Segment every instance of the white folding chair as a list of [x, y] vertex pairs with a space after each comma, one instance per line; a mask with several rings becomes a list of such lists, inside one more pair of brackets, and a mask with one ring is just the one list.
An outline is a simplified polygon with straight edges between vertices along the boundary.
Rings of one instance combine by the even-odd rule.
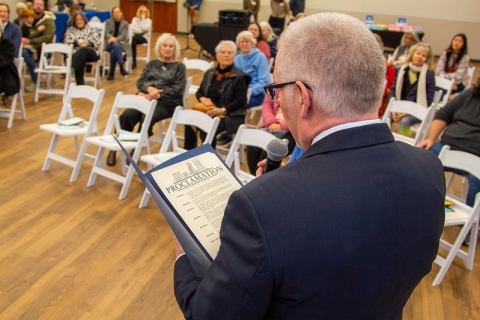
[[[445, 227], [456, 226], [462, 226], [460, 232], [455, 240], [452, 244], [440, 238], [440, 246], [448, 251], [446, 259], [437, 254], [435, 262], [441, 267], [433, 282], [433, 286], [439, 285], [443, 279], [448, 269], [456, 256], [466, 261], [466, 266], [468, 270], [473, 270], [475, 251], [479, 225], [480, 201], [480, 197], [477, 193], [476, 201], [472, 207], [460, 202], [455, 202], [452, 208], [453, 212], [445, 212]], [[466, 171], [480, 179], [480, 157], [465, 152], [457, 151], [452, 151], [449, 146], [444, 146], [440, 152], [439, 157], [444, 167], [452, 168]], [[461, 249], [462, 244], [470, 231], [470, 244], [467, 252]]]
[[427, 132], [433, 118], [436, 108], [433, 106], [426, 108], [423, 106], [414, 102], [407, 101], [401, 100], [397, 100], [392, 97], [383, 116], [382, 121], [386, 123], [390, 126], [391, 122], [391, 112], [402, 113], [406, 113], [413, 116], [418, 119], [422, 121], [420, 125], [417, 130], [415, 138], [408, 137], [404, 135], [392, 132], [396, 140], [404, 142], [413, 146], [416, 146], [419, 142], [423, 140], [425, 133]]
[[[7, 128], [9, 129], [12, 127], [14, 118], [16, 114], [20, 114], [25, 121], [26, 119], [26, 115], [23, 97], [23, 82], [21, 78], [24, 62], [24, 58], [14, 58], [14, 62], [16, 66], [18, 72], [20, 83], [20, 88], [19, 92], [14, 95], [9, 109], [0, 109], [0, 117], [7, 117], [8, 119]], [[16, 110], [17, 101], [19, 104], [20, 110]]]
[[[74, 168], [70, 180], [71, 183], [77, 179], [83, 160], [85, 156], [92, 161], [96, 158], [92, 155], [86, 154], [87, 138], [93, 135], [98, 135], [98, 125], [96, 119], [105, 93], [104, 89], [98, 90], [90, 86], [71, 84], [57, 123], [51, 124], [44, 124], [40, 126], [40, 129], [47, 131], [53, 134], [49, 149], [46, 156], [42, 171], [49, 170], [51, 160], [61, 162]], [[72, 99], [87, 99], [93, 103], [89, 119], [85, 120], [78, 125], [69, 126], [59, 125], [64, 121], [75, 117], [72, 106]], [[75, 160], [70, 159], [55, 153], [55, 150], [60, 137], [73, 137], [74, 139], [77, 155]], [[78, 137], [84, 135], [81, 147], [79, 147]], [[82, 113], [85, 109], [86, 105], [83, 102], [81, 105]]]
[[266, 150], [267, 144], [272, 140], [276, 138], [274, 135], [265, 131], [257, 129], [250, 129], [245, 125], [241, 125], [238, 130], [231, 146], [229, 152], [225, 161], [227, 166], [231, 167], [233, 162], [234, 168], [234, 173], [241, 181], [245, 183], [251, 181], [256, 177], [240, 169], [240, 152], [244, 153], [243, 152], [243, 147], [244, 145], [261, 148], [261, 149]]
[[438, 106], [440, 108], [442, 107], [449, 101], [452, 89], [453, 83], [454, 85], [454, 81], [453, 79], [449, 80], [443, 77], [437, 76], [435, 76], [435, 86], [443, 91], [443, 95], [441, 101]]
[[[159, 130], [159, 137], [157, 137], [153, 135], [150, 137], [150, 141], [159, 143], [163, 143], [163, 142], [165, 138], [166, 132], [163, 131], [164, 125], [170, 120], [168, 119], [164, 119], [158, 122]], [[189, 89], [191, 85], [192, 81], [192, 77], [188, 77], [186, 83], [184, 91], [182, 98], [183, 106], [186, 110], [188, 107], [187, 100], [189, 92]], [[178, 137], [179, 141], [183, 139], [183, 137]]]
[[123, 175], [118, 174], [108, 170], [104, 169], [104, 161], [103, 157], [105, 150], [115, 151], [121, 151], [120, 147], [112, 137], [114, 127], [117, 134], [132, 134], [121, 129], [118, 124], [118, 115], [120, 110], [129, 108], [138, 110], [145, 115], [139, 135], [134, 140], [126, 141], [122, 141], [123, 146], [128, 150], [135, 149], [132, 157], [134, 161], [138, 161], [142, 148], [146, 148], [147, 153], [150, 153], [148, 138], [148, 128], [151, 121], [156, 104], [155, 100], [150, 101], [137, 95], [125, 95], [121, 92], [118, 92], [112, 110], [109, 117], [105, 131], [103, 136], [93, 137], [88, 137], [86, 142], [98, 146], [99, 148], [87, 185], [89, 187], [94, 185], [97, 175], [101, 175], [123, 184], [119, 198], [120, 200], [126, 197], [133, 175], [135, 171], [131, 165], [127, 166], [124, 154], [120, 152]]
[[[137, 55], [136, 60], [145, 61], [148, 63], [150, 60], [151, 40], [152, 28], [150, 28], [148, 33], [146, 35], [147, 43], [140, 44], [137, 46], [142, 46], [147, 47], [146, 50], [146, 55], [144, 56], [140, 56], [137, 50]], [[133, 34], [133, 32], [130, 32], [130, 44], [132, 44]]]
[[[74, 46], [58, 43], [48, 43], [50, 44], [43, 43], [39, 67], [34, 70], [38, 73], [38, 76], [34, 102], [38, 102], [39, 94], [42, 93], [63, 95], [63, 102], [66, 97], [70, 82], [71, 76], [72, 50]], [[56, 75], [65, 74], [65, 83], [63, 89], [51, 89], [50, 77]], [[65, 62], [66, 60], [66, 65], [61, 65], [59, 66], [54, 64], [55, 59], [48, 59], [48, 54], [53, 56], [56, 54], [61, 54], [66, 55]], [[40, 85], [42, 75], [46, 75], [47, 78], [46, 83], [46, 88], [41, 88]]]
[[[101, 58], [104, 46], [105, 30], [105, 23], [101, 22], [96, 22], [89, 20], [91, 21], [87, 24], [92, 27], [97, 31], [100, 38], [100, 44], [98, 48], [98, 50], [100, 57]], [[90, 81], [94, 83], [93, 85], [96, 89], [97, 85], [97, 84], [101, 82], [100, 75], [100, 70], [99, 66], [101, 65], [101, 59], [98, 59], [100, 60], [98, 60], [94, 62], [87, 62], [87, 67], [88, 65], [95, 69], [94, 72], [94, 76], [92, 77], [85, 76], [84, 78], [85, 82]]]
[[[198, 59], [188, 59], [186, 56], [183, 60], [183, 64], [184, 64], [187, 70], [199, 70], [205, 72], [210, 69], [214, 67], [214, 62], [208, 62], [204, 60]], [[199, 86], [197, 85], [191, 85], [189, 89], [189, 93], [187, 94], [195, 95], [199, 88]]]
[[475, 71], [475, 67], [468, 67], [467, 71], [467, 75], [468, 77], [467, 81], [465, 85], [465, 89], [469, 89], [470, 88], [472, 83], [473, 77]]
[[[184, 126], [189, 125], [194, 126], [207, 133], [204, 144], [212, 142], [215, 137], [216, 130], [220, 121], [219, 117], [212, 118], [204, 113], [193, 110], [187, 110], [179, 106], [175, 110], [172, 118], [164, 141], [160, 149], [159, 153], [143, 155], [140, 159], [147, 163], [148, 169], [160, 164], [166, 160], [187, 151], [184, 149], [179, 147], [177, 143], [177, 130], [180, 125]], [[146, 188], [139, 206], [141, 209], [147, 205], [150, 194]], [[168, 152], [171, 147], [172, 151]]]

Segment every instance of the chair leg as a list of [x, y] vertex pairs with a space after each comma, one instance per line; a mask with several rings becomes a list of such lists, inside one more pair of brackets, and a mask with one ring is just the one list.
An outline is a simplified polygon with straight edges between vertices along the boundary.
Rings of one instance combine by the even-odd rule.
[[16, 110], [16, 105], [19, 95], [19, 93], [18, 93], [14, 95], [11, 104], [10, 109], [9, 120], [8, 118], [7, 128], [10, 129], [13, 125], [13, 121], [15, 116]]
[[51, 161], [50, 154], [53, 153], [54, 153], [59, 137], [58, 135], [54, 134], [52, 138], [50, 146], [48, 150], [44, 164], [42, 170], [43, 171], [49, 170], [50, 165]]
[[132, 165], [130, 165], [128, 169], [127, 174], [125, 178], [125, 181], [123, 185], [119, 196], [119, 200], [120, 200], [124, 199], [127, 195], [129, 187], [133, 177], [134, 171], [134, 169]]
[[39, 98], [39, 94], [38, 90], [40, 89], [41, 75], [39, 72], [37, 75], [38, 76], [37, 81], [37, 86], [36, 86], [34, 102], [37, 103]]
[[77, 158], [75, 164], [70, 180], [70, 182], [73, 182], [77, 180], [80, 169], [85, 155], [87, 143], [86, 140], [87, 136], [86, 138], [85, 136], [81, 147], [77, 154]]
[[95, 168], [98, 167], [102, 167], [103, 157], [104, 151], [105, 149], [101, 147], [99, 147], [99, 149], [97, 153], [96, 159], [95, 159], [89, 179], [87, 183], [87, 187], [93, 186], [95, 182], [97, 174], [95, 172]]
[[145, 208], [148, 203], [150, 197], [150, 193], [149, 193], [147, 188], [145, 188], [144, 193], [142, 197], [141, 201], [139, 205], [139, 208]]
[[479, 225], [479, 224], [478, 220], [476, 222], [472, 224], [472, 226], [470, 230], [470, 239], [468, 252], [467, 265], [466, 264], [467, 269], [472, 270], [474, 264], [475, 252], [477, 241]]

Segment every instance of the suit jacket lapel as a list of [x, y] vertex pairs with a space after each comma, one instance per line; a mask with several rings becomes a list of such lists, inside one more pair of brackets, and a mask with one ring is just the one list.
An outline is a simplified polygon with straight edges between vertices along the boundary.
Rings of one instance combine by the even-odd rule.
[[379, 123], [347, 129], [335, 132], [317, 142], [306, 151], [300, 159], [309, 157], [317, 154], [335, 151], [358, 148], [380, 144], [386, 143], [394, 141], [394, 138], [387, 124], [383, 123]]

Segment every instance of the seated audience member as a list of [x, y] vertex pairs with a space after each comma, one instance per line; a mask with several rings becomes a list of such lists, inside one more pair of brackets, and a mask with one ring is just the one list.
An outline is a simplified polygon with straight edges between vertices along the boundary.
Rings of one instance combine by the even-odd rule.
[[391, 59], [389, 62], [389, 64], [397, 68], [401, 67], [407, 61], [409, 50], [412, 46], [420, 42], [418, 35], [415, 31], [408, 31], [403, 34], [401, 40], [401, 44], [397, 47], [392, 55]]
[[10, 15], [10, 9], [7, 3], [0, 3], [0, 20], [2, 21], [3, 27], [2, 33], [4, 38], [7, 38], [11, 40], [14, 46], [15, 50], [15, 56], [18, 56], [20, 46], [22, 37], [21, 35], [21, 31], [19, 26], [9, 21]]
[[[155, 51], [157, 58], [148, 62], [137, 81], [138, 95], [142, 96], [149, 100], [156, 100], [157, 104], [148, 130], [149, 137], [153, 134], [152, 128], [158, 122], [164, 119], [171, 118], [175, 109], [178, 105], [182, 105], [182, 99], [186, 83], [186, 70], [185, 65], [177, 60], [180, 55], [180, 47], [178, 41], [172, 34], [164, 33], [158, 39], [155, 47]], [[142, 121], [144, 114], [135, 109], [126, 109], [119, 118], [121, 128], [128, 131], [132, 131], [137, 124]], [[112, 166], [116, 164], [115, 151], [110, 151], [107, 160], [107, 165]]]
[[[22, 38], [29, 38], [27, 39], [34, 38], [40, 36], [43, 32], [36, 29], [34, 25], [34, 14], [33, 10], [26, 9], [22, 11], [22, 25], [21, 23]], [[38, 61], [38, 53], [41, 52], [41, 48], [42, 44], [27, 44], [23, 46], [23, 49], [29, 50], [33, 59]]]
[[255, 48], [256, 40], [250, 31], [242, 31], [237, 35], [236, 42], [241, 51], [242, 52], [235, 57], [234, 62], [235, 66], [242, 71], [250, 76], [252, 80], [249, 86], [252, 90], [252, 93], [247, 107], [257, 106], [262, 104], [264, 99], [264, 86], [268, 84], [269, 78], [268, 62], [264, 54], [262, 54], [258, 48]]
[[73, 44], [74, 48], [73, 47], [72, 68], [74, 69], [76, 85], [84, 85], [84, 74], [87, 61], [88, 62], [94, 62], [100, 59], [98, 50], [100, 43], [99, 35], [96, 29], [87, 25], [88, 21], [83, 13], [78, 11], [73, 14], [72, 26], [66, 31], [65, 42], [67, 44]]
[[113, 80], [117, 62], [121, 73], [124, 76], [128, 75], [124, 65], [125, 59], [124, 61], [123, 53], [125, 52], [126, 56], [132, 56], [131, 47], [128, 42], [128, 32], [129, 24], [124, 20], [122, 10], [117, 6], [112, 9], [112, 18], [105, 21], [105, 40], [106, 46], [105, 51], [110, 52], [110, 57], [109, 74], [106, 80]]
[[5, 106], [9, 107], [11, 104], [11, 96], [12, 96], [19, 92], [20, 86], [20, 82], [18, 72], [16, 67], [14, 63], [15, 53], [15, 49], [13, 43], [10, 39], [3, 36], [3, 23], [0, 18], [0, 94], [3, 93], [2, 97], [2, 101]]
[[[398, 100], [403, 100], [415, 102], [427, 108], [431, 105], [435, 92], [435, 77], [434, 72], [430, 70], [433, 58], [432, 48], [429, 44], [419, 43], [411, 47], [405, 64], [400, 68], [389, 96], [394, 97]], [[410, 115], [403, 113], [392, 113], [392, 120], [399, 123], [404, 133], [408, 134], [408, 130], [411, 125], [420, 122], [420, 120]]]
[[[382, 100], [378, 113], [380, 119], [383, 115], [387, 106], [388, 106], [388, 98], [390, 94], [391, 89], [395, 80], [395, 68], [387, 63], [386, 59], [385, 61], [386, 71], [385, 80], [386, 78], [386, 83], [383, 96], [382, 95]], [[381, 38], [378, 34], [374, 33], [374, 36], [379, 45], [383, 55], [384, 50], [384, 46], [383, 42]]]
[[274, 33], [272, 28], [268, 22], [264, 21], [263, 20], [260, 24], [261, 31], [263, 38], [268, 44], [270, 48], [271, 57], [274, 58], [276, 57], [278, 36]]
[[55, 33], [55, 25], [54, 20], [56, 19], [53, 13], [45, 10], [43, 0], [34, 0], [32, 7], [34, 12], [34, 21], [33, 25], [38, 32], [38, 36], [29, 38], [22, 38], [22, 42], [24, 46], [23, 52], [22, 54], [29, 70], [32, 81], [31, 85], [25, 87], [25, 91], [32, 92], [36, 90], [37, 74], [34, 70], [37, 66], [37, 62], [40, 58], [39, 52], [37, 52], [37, 59], [33, 58], [31, 51], [25, 48], [28, 44], [41, 49], [42, 43], [52, 43]]
[[13, 21], [15, 25], [21, 26], [22, 20], [23, 22], [22, 14], [23, 10], [28, 8], [27, 7], [24, 2], [17, 2], [16, 6], [17, 18]]
[[257, 48], [266, 56], [267, 60], [270, 59], [271, 55], [270, 48], [268, 44], [264, 39], [260, 30], [260, 25], [256, 22], [254, 22], [249, 25], [247, 30], [251, 32], [254, 38], [257, 40], [256, 47]]
[[443, 52], [438, 61], [436, 75], [450, 80], [454, 80], [451, 93], [457, 93], [463, 91], [465, 87], [463, 83], [467, 80], [468, 76], [467, 74], [469, 62], [467, 39], [465, 34], [458, 34], [454, 36], [449, 47]]
[[[268, 22], [270, 26], [275, 28], [279, 28], [281, 33], [284, 29], [285, 25], [285, 20], [286, 16], [290, 14], [290, 9], [289, 2], [286, 0], [272, 0], [270, 1], [272, 12]], [[263, 39], [266, 39], [265, 35]]]
[[[290, 131], [283, 115], [283, 113], [278, 101], [273, 101], [267, 96], [266, 96], [263, 104], [262, 113], [263, 122], [259, 126], [259, 130], [263, 130], [271, 133], [278, 138], [288, 140], [288, 154], [291, 154], [296, 144], [296, 143]], [[254, 175], [257, 170], [257, 163], [266, 158], [267, 156], [266, 151], [260, 148], [249, 146], [247, 146], [247, 160], [250, 172]]]
[[[237, 49], [234, 41], [221, 41], [215, 48], [218, 63], [216, 67], [207, 71], [204, 76], [201, 84], [196, 94], [197, 100], [212, 108], [206, 113], [212, 117], [224, 115], [225, 117], [221, 119], [217, 129], [217, 133], [226, 131], [230, 137], [236, 133], [240, 125], [245, 122], [245, 118], [247, 99], [247, 89], [250, 82], [251, 78], [240, 70], [235, 67], [234, 62], [235, 54]], [[188, 150], [192, 149], [197, 146], [197, 129], [190, 126], [185, 126], [185, 135], [184, 148]], [[206, 136], [206, 132], [200, 131], [200, 137], [203, 143]], [[215, 148], [216, 144], [215, 138], [212, 142], [212, 147]]]
[[[476, 85], [472, 88], [467, 89], [461, 93], [436, 112], [435, 117], [432, 123], [426, 140], [419, 143], [418, 147], [425, 148], [438, 155], [444, 145], [449, 145], [451, 149], [470, 153], [480, 157], [480, 77]], [[473, 175], [455, 170], [454, 172], [467, 176], [469, 181], [469, 187], [466, 201], [466, 205], [473, 206], [475, 200], [475, 196], [480, 192], [480, 180]], [[440, 142], [435, 142], [444, 129]]]
[[132, 20], [132, 22], [130, 26], [132, 30], [133, 34], [132, 41], [132, 58], [133, 60], [132, 69], [136, 69], [136, 55], [137, 51], [136, 47], [138, 44], [142, 44], [146, 43], [150, 41], [149, 36], [149, 32], [152, 28], [152, 21], [150, 18], [150, 13], [148, 9], [145, 5], [141, 5], [138, 9], [135, 16]]

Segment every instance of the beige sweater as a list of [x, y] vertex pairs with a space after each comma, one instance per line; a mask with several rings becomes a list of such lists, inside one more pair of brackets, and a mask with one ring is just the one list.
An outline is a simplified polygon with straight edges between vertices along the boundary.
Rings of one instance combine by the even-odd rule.
[[272, 16], [272, 17], [277, 18], [284, 18], [288, 15], [290, 10], [289, 3], [287, 0], [280, 1], [278, 0], [271, 0]]

